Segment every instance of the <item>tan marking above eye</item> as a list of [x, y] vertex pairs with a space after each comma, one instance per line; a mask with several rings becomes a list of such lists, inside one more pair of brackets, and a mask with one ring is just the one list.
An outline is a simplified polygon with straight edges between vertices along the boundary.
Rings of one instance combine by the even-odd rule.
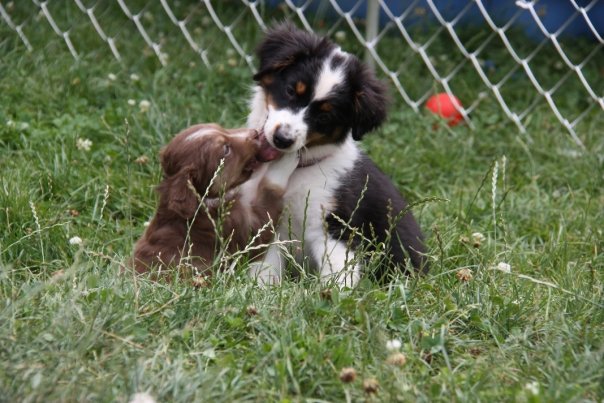
[[300, 81], [299, 80], [296, 84], [295, 90], [298, 95], [303, 95], [306, 91], [307, 86], [306, 85], [304, 82]]
[[261, 83], [266, 86], [270, 85], [274, 81], [274, 77], [270, 74], [265, 74], [261, 79]]
[[333, 108], [333, 107], [330, 103], [326, 102], [325, 102], [321, 104], [320, 109], [322, 111], [326, 112], [330, 112]]

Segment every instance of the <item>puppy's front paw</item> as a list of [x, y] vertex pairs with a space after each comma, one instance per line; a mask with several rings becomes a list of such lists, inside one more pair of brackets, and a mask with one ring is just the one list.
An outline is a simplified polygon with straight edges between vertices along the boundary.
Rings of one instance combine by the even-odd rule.
[[249, 265], [248, 274], [251, 279], [256, 281], [259, 286], [263, 287], [277, 285], [281, 284], [281, 275], [280, 271], [276, 268], [264, 262], [253, 262]]
[[361, 277], [360, 272], [358, 268], [353, 268], [351, 269], [346, 269], [341, 272], [333, 273], [328, 274], [321, 277], [321, 282], [324, 284], [332, 284], [336, 286], [340, 289], [347, 288], [355, 288], [359, 282]]
[[267, 173], [265, 177], [269, 182], [282, 188], [286, 187], [290, 176], [294, 171], [298, 165], [299, 161], [299, 154], [295, 152], [293, 153], [286, 153], [278, 160], [270, 162], [269, 164]]

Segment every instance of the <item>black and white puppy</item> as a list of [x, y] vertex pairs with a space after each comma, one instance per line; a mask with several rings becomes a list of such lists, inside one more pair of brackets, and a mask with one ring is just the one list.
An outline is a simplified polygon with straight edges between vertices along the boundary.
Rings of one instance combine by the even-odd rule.
[[[408, 205], [386, 175], [359, 148], [355, 142], [384, 122], [387, 110], [386, 87], [356, 57], [343, 51], [329, 40], [284, 24], [269, 31], [257, 50], [260, 62], [259, 72], [253, 77], [257, 84], [254, 89], [247, 127], [263, 130], [270, 145], [285, 153], [300, 152], [300, 162], [290, 179], [285, 195], [286, 208], [279, 231], [280, 239], [304, 240], [304, 249], [299, 251], [297, 258], [310, 257], [309, 261], [318, 271], [323, 281], [334, 281], [341, 286], [354, 286], [360, 278], [361, 264], [355, 254], [363, 238], [384, 242], [389, 262], [405, 270], [406, 256], [417, 270], [427, 270], [422, 232], [411, 213], [400, 214]], [[278, 283], [282, 276], [283, 259], [277, 246], [268, 249], [263, 268], [257, 270], [258, 280], [263, 283]], [[352, 237], [352, 228], [359, 233]]]

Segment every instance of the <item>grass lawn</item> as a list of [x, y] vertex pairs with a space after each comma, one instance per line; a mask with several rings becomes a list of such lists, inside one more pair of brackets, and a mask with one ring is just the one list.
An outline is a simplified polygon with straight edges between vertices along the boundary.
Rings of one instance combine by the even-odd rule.
[[[72, 36], [82, 58], [76, 63], [61, 38], [51, 32], [47, 22], [30, 17], [26, 32], [35, 50], [29, 53], [8, 25], [0, 23], [0, 401], [127, 401], [134, 393], [147, 391], [159, 401], [525, 401], [530, 402], [601, 401], [604, 397], [604, 116], [601, 112], [588, 115], [578, 128], [587, 150], [579, 150], [545, 104], [532, 110], [527, 133], [521, 135], [493, 100], [486, 99], [472, 115], [476, 129], [435, 127], [432, 117], [412, 112], [396, 94], [387, 123], [364, 141], [363, 147], [416, 206], [414, 211], [427, 235], [433, 270], [424, 278], [394, 278], [386, 285], [365, 280], [354, 290], [325, 289], [312, 275], [264, 290], [247, 281], [244, 264], [236, 267], [235, 275], [216, 275], [209, 287], [194, 289], [189, 282], [158, 283], [119, 270], [156, 207], [154, 188], [160, 178], [158, 152], [174, 133], [195, 122], [217, 122], [228, 127], [244, 125], [251, 74], [244, 60], [219, 50], [229, 48], [227, 37], [214, 29], [209, 54], [214, 69], [208, 70], [169, 21], [154, 21], [155, 34], [165, 27], [169, 64], [162, 68], [134, 30], [121, 31], [123, 64], [116, 61], [82, 14], [68, 7], [56, 16], [74, 24]], [[236, 33], [250, 50], [261, 35], [253, 21], [242, 20]], [[114, 8], [100, 14], [107, 26], [126, 24], [110, 17], [122, 13]], [[531, 86], [517, 86], [519, 103], [535, 95]], [[339, 376], [347, 366], [356, 370], [356, 379], [344, 383]], [[386, 349], [389, 340], [401, 340], [400, 355]], [[363, 390], [368, 378], [380, 385], [374, 395]], [[495, 269], [501, 262], [511, 265], [511, 273]], [[465, 85], [476, 90], [478, 83], [469, 78]], [[69, 244], [72, 237], [81, 237], [82, 244]], [[568, 89], [569, 100], [579, 92]], [[122, 40], [129, 31], [133, 41]]]

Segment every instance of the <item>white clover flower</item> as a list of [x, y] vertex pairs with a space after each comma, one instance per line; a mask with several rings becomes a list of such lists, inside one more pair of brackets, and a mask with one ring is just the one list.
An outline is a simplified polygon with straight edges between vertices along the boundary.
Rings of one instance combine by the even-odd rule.
[[474, 232], [473, 234], [472, 232], [472, 238], [474, 242], [476, 242], [480, 243], [485, 241], [486, 239], [486, 238], [482, 233], [478, 232]]
[[151, 104], [148, 100], [143, 100], [139, 102], [139, 108], [142, 113], [145, 113], [149, 111]]
[[150, 225], [150, 221], [145, 221], [143, 224], [144, 227], [148, 227]]
[[527, 383], [525, 386], [525, 390], [533, 395], [538, 395], [540, 386], [538, 382], [536, 381], [532, 381], [534, 382]]
[[21, 122], [20, 125], [20, 130], [25, 131], [29, 129], [29, 124], [26, 122]]
[[511, 267], [508, 263], [502, 262], [501, 262], [497, 264], [496, 269], [505, 273], [511, 273]]
[[136, 73], [132, 73], [130, 76], [130, 78], [131, 80], [136, 82], [140, 80], [139, 74], [138, 76]]
[[340, 30], [335, 33], [335, 39], [340, 42], [345, 40], [347, 35], [346, 36], [346, 32], [342, 30]]
[[107, 75], [109, 76], [107, 76], [110, 81], [114, 81], [118, 78], [117, 77], [115, 74], [111, 73], [109, 74]]
[[398, 339], [391, 339], [393, 340], [388, 340], [386, 343], [386, 349], [389, 351], [396, 351], [400, 349], [402, 345], [402, 342]]
[[156, 403], [155, 399], [148, 393], [144, 392], [141, 392], [134, 394], [129, 402], [130, 403]]
[[6, 121], [6, 126], [12, 128], [14, 128], [16, 124], [15, 123], [13, 120], [10, 119]]
[[133, 99], [128, 99], [127, 104], [128, 102], [128, 105], [132, 106], [136, 105], [136, 101]]
[[68, 241], [70, 245], [81, 245], [83, 241], [80, 237], [76, 236], [75, 236], [71, 238], [70, 237], [69, 241]]
[[79, 138], [76, 141], [76, 148], [80, 150], [86, 151], [90, 151], [92, 144], [93, 144], [91, 140], [87, 139]]

